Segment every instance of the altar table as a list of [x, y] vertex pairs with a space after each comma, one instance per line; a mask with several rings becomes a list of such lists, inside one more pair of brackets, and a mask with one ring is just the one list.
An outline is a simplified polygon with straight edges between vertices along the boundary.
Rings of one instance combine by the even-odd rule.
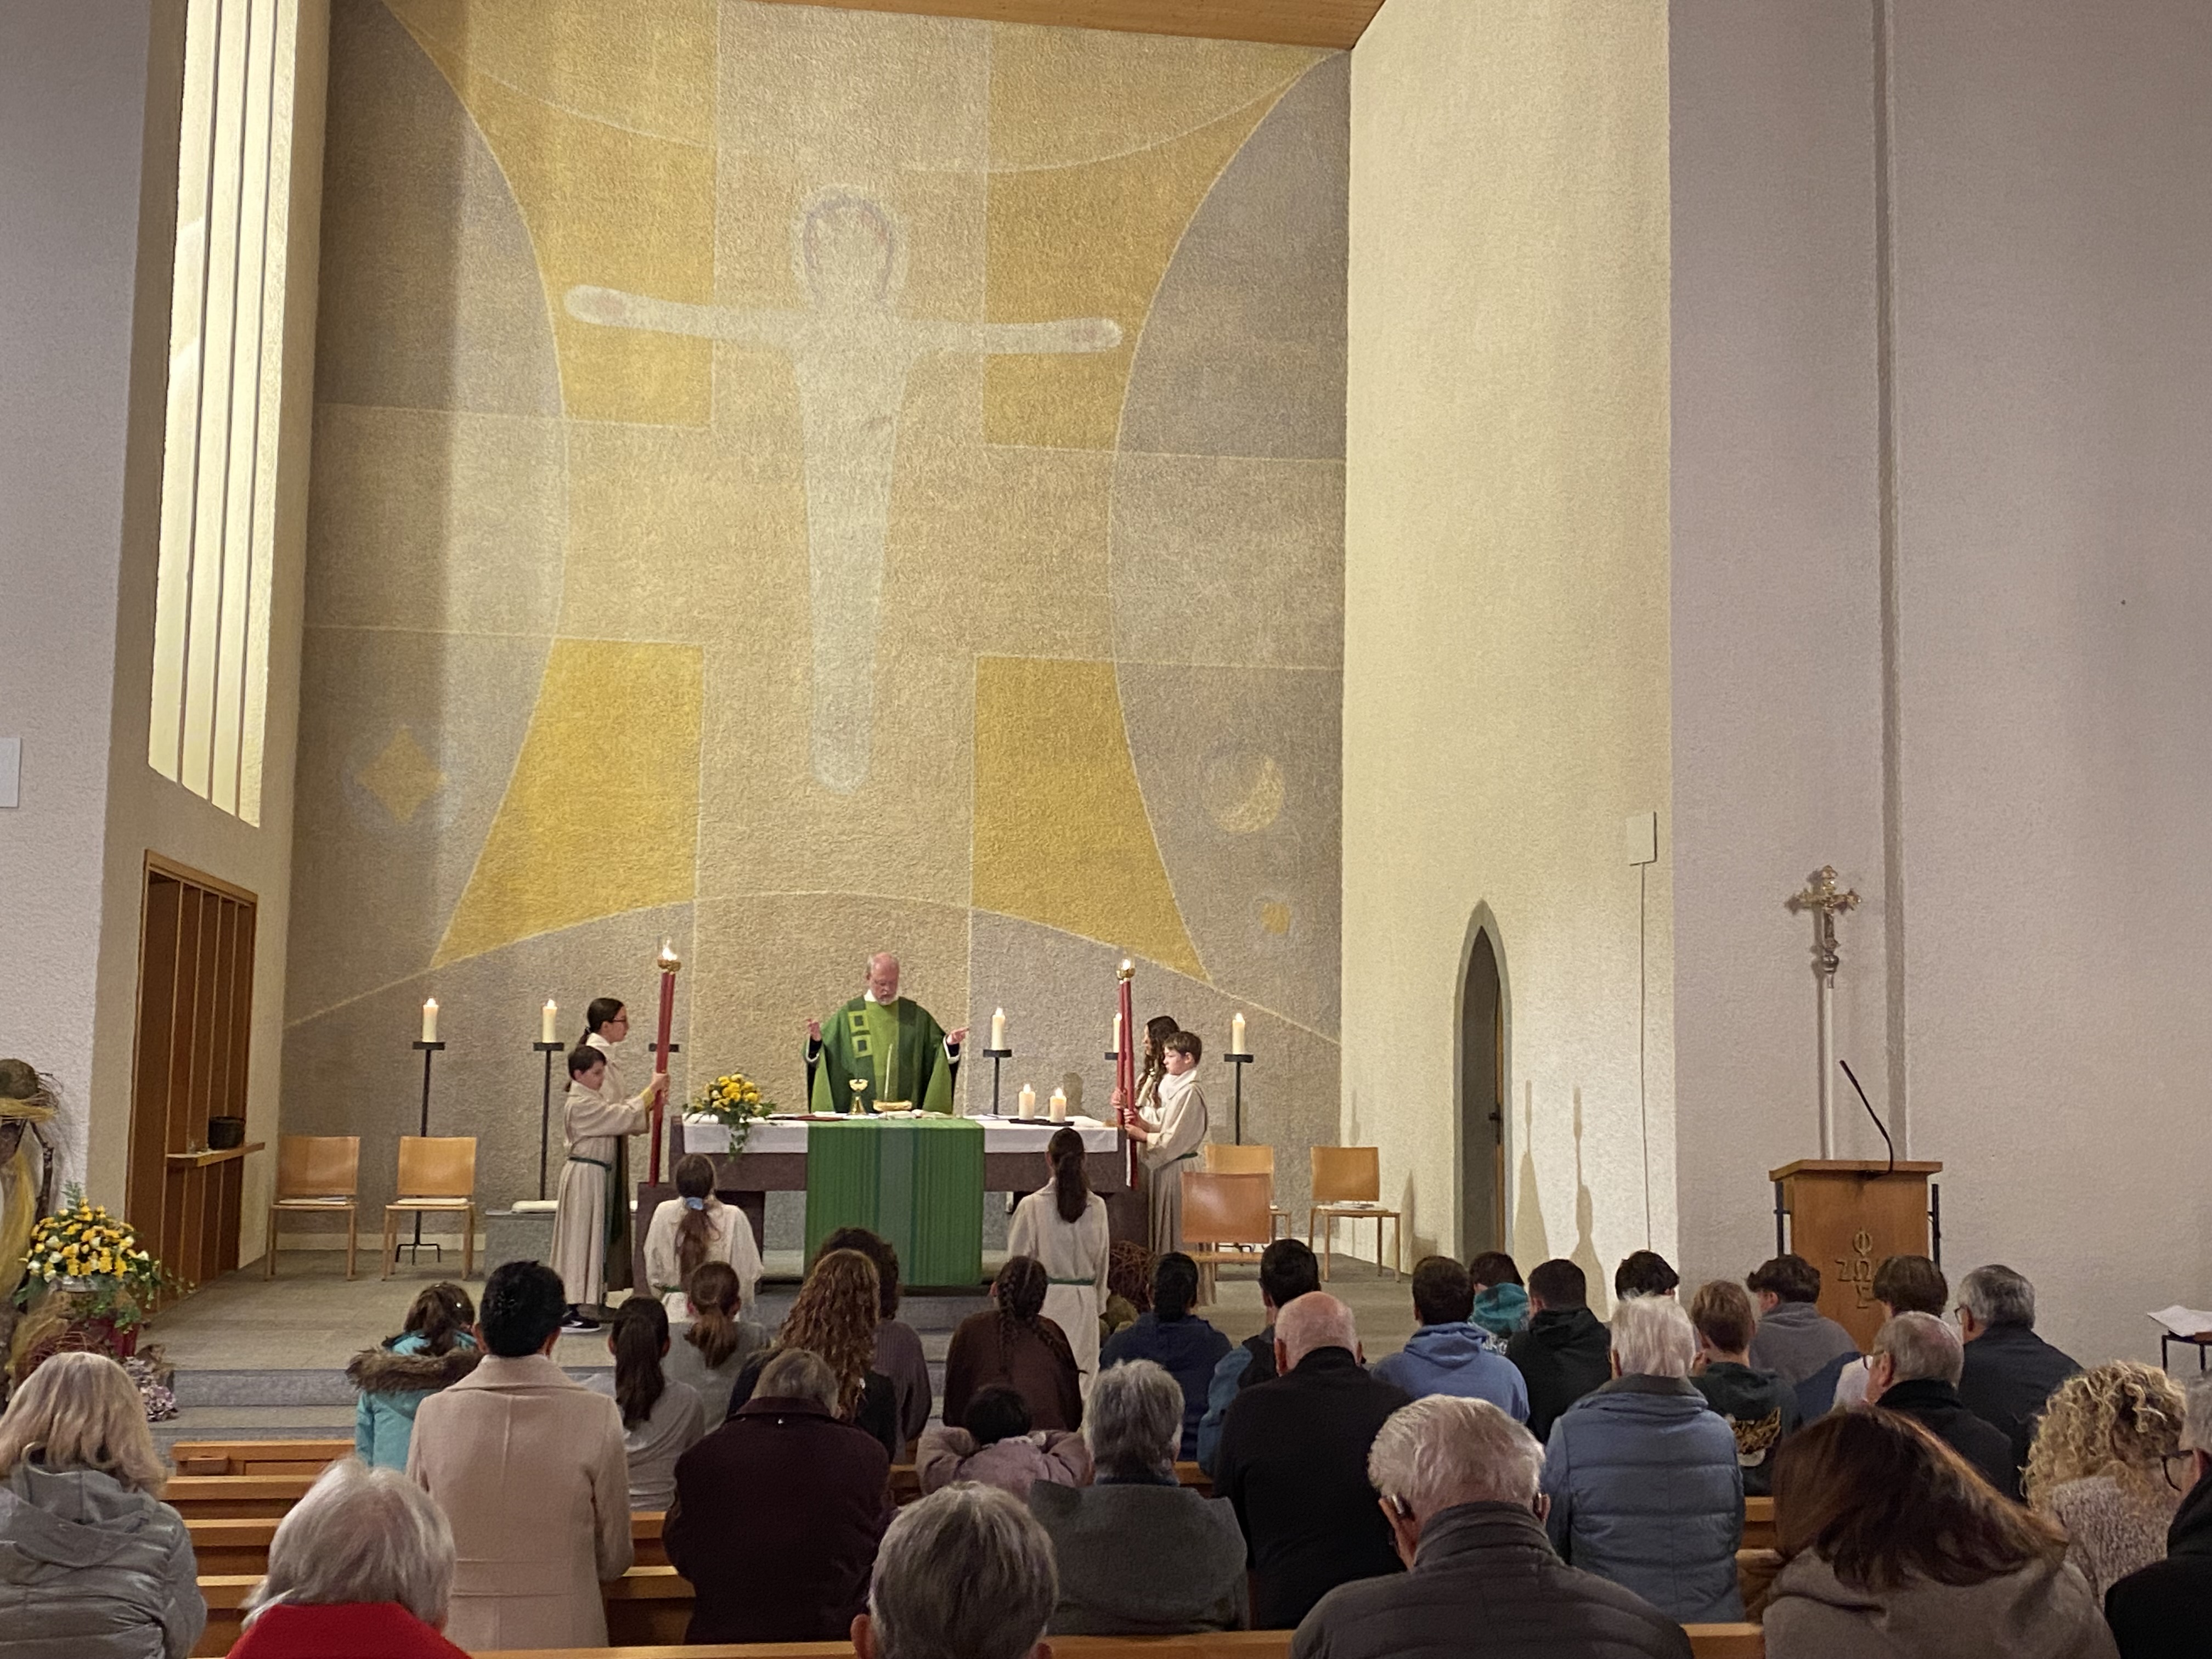
[[[715, 1162], [717, 1196], [746, 1213], [758, 1240], [764, 1240], [766, 1194], [769, 1191], [807, 1192], [807, 1255], [836, 1225], [864, 1224], [890, 1238], [899, 1249], [903, 1282], [915, 1286], [969, 1288], [981, 1281], [980, 1250], [982, 1194], [1001, 1192], [1027, 1194], [1049, 1178], [1044, 1150], [1058, 1127], [1073, 1127], [1085, 1139], [1089, 1183], [1113, 1206], [1127, 1187], [1126, 1145], [1118, 1128], [1079, 1117], [1064, 1125], [932, 1115], [928, 1117], [763, 1121], [751, 1125], [742, 1152], [731, 1153], [729, 1130], [715, 1122], [670, 1122], [669, 1169], [685, 1151], [698, 1152]], [[640, 1184], [635, 1233], [636, 1281], [643, 1285], [642, 1240], [655, 1206], [675, 1194], [672, 1184]], [[952, 1164], [972, 1157], [981, 1167], [956, 1178], [965, 1194], [953, 1191]]]

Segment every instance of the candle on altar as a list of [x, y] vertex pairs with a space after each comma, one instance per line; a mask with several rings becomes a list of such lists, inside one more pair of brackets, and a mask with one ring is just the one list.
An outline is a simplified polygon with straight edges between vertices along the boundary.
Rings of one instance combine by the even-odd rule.
[[1068, 1115], [1066, 1097], [1064, 1090], [1056, 1088], [1050, 1097], [1049, 1107], [1049, 1116], [1054, 1122], [1064, 1121]]
[[1246, 1047], [1246, 1020], [1243, 1012], [1239, 1012], [1233, 1017], [1231, 1052], [1238, 1055], [1249, 1052]]
[[1033, 1087], [1025, 1084], [1018, 1092], [1018, 1115], [1025, 1119], [1036, 1115], [1036, 1094]]
[[427, 1043], [438, 1042], [439, 1005], [434, 997], [426, 1000], [422, 1006], [421, 1041]]
[[558, 1041], [557, 1031], [558, 1007], [556, 1000], [549, 999], [544, 1006], [542, 1012], [542, 1042], [550, 1044]]
[[1006, 1017], [1002, 1007], [994, 1011], [990, 1027], [990, 1048], [994, 1050], [1004, 1050], [1006, 1047]]
[[1112, 1040], [1109, 1052], [1117, 1058], [1121, 1055], [1122, 1046], [1122, 1022], [1121, 1016], [1118, 1011], [1114, 1015]]

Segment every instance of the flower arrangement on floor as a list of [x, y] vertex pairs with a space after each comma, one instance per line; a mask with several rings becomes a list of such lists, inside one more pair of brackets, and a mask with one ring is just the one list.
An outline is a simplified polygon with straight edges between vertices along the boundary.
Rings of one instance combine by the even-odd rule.
[[136, 1351], [137, 1329], [163, 1288], [166, 1276], [158, 1261], [139, 1245], [131, 1224], [87, 1202], [78, 1187], [65, 1188], [63, 1209], [35, 1224], [25, 1256], [23, 1279], [14, 1298], [26, 1311], [15, 1333], [9, 1369], [19, 1381], [54, 1351], [84, 1350], [124, 1358]]
[[730, 1132], [730, 1152], [742, 1152], [752, 1123], [775, 1111], [775, 1103], [764, 1097], [757, 1085], [742, 1074], [734, 1073], [720, 1077], [708, 1085], [693, 1109], [694, 1115], [708, 1118], [726, 1127]]

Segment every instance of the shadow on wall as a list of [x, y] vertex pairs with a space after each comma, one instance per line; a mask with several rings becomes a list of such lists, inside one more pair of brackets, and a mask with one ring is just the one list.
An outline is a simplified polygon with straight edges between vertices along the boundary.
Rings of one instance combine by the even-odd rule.
[[1569, 1259], [1583, 1270], [1589, 1283], [1589, 1306], [1601, 1320], [1609, 1317], [1609, 1290], [1611, 1280], [1596, 1253], [1594, 1239], [1594, 1197], [1585, 1181], [1583, 1159], [1583, 1118], [1581, 1089], [1577, 1084], [1572, 1091], [1572, 1130], [1575, 1146], [1577, 1240]]
[[1541, 1208], [1539, 1183], [1534, 1156], [1534, 1121], [1533, 1080], [1524, 1082], [1524, 1125], [1521, 1140], [1516, 1194], [1512, 1216], [1512, 1252], [1524, 1275], [1530, 1267], [1549, 1257], [1549, 1245]]

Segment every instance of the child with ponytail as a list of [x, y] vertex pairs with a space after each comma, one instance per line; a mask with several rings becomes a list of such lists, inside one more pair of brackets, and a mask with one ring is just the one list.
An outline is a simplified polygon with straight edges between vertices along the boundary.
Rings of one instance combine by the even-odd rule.
[[708, 1427], [718, 1426], [727, 1415], [731, 1394], [745, 1361], [769, 1345], [769, 1334], [756, 1322], [738, 1317], [744, 1304], [737, 1273], [724, 1261], [706, 1261], [691, 1271], [684, 1296], [689, 1322], [672, 1341], [662, 1370], [670, 1380], [688, 1385], [699, 1394]]
[[1010, 1224], [1007, 1248], [1011, 1255], [1035, 1257], [1042, 1263], [1048, 1279], [1042, 1310], [1066, 1335], [1075, 1356], [1082, 1393], [1086, 1399], [1097, 1366], [1100, 1325], [1112, 1249], [1105, 1200], [1090, 1189], [1085, 1167], [1086, 1150], [1081, 1133], [1064, 1127], [1052, 1135], [1046, 1153], [1050, 1178], [1043, 1188], [1021, 1200]]
[[671, 1313], [680, 1317], [685, 1315], [684, 1287], [699, 1267], [712, 1261], [727, 1264], [736, 1273], [742, 1304], [751, 1305], [763, 1267], [750, 1220], [743, 1212], [724, 1204], [714, 1194], [715, 1166], [710, 1158], [695, 1152], [678, 1159], [673, 1174], [678, 1196], [659, 1204], [649, 1224], [646, 1246], [646, 1269], [653, 1291], [662, 1297]]
[[666, 1308], [655, 1297], [635, 1293], [623, 1303], [611, 1328], [608, 1346], [615, 1362], [611, 1377], [594, 1377], [588, 1387], [614, 1397], [621, 1412], [629, 1465], [629, 1505], [633, 1511], [665, 1511], [675, 1498], [675, 1463], [705, 1432], [702, 1401], [697, 1392], [687, 1383], [669, 1380], [662, 1367], [672, 1345]]

